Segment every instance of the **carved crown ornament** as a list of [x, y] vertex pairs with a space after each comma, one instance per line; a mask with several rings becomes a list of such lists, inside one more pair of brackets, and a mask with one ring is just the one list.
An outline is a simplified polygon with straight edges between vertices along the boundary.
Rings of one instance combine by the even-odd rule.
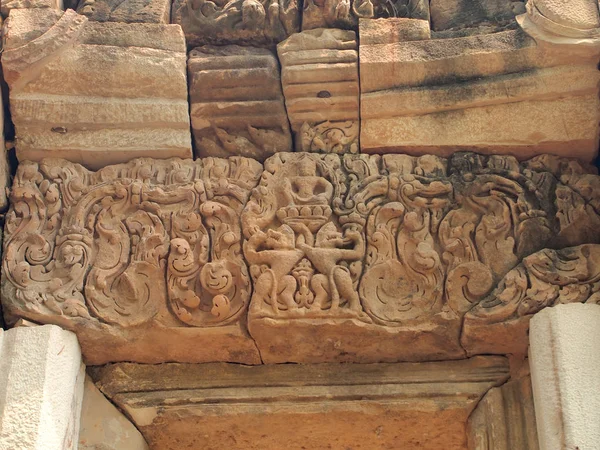
[[546, 155], [520, 163], [513, 157], [459, 153], [447, 159], [433, 156], [278, 153], [261, 164], [245, 157], [163, 160], [141, 159], [91, 172], [80, 165], [57, 159], [20, 163], [11, 193], [11, 208], [6, 218], [2, 284], [2, 304], [9, 322], [21, 317], [42, 323], [57, 323], [77, 332], [88, 364], [113, 361], [162, 362], [238, 361], [243, 363], [346, 361], [364, 362], [451, 359], [479, 353], [512, 353], [524, 351], [529, 317], [542, 308], [569, 302], [598, 302], [600, 298], [600, 179], [592, 167], [580, 162]]

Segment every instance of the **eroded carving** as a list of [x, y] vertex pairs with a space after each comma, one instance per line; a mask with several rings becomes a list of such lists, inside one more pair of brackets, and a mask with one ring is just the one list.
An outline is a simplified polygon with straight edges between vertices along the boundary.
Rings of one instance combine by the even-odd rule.
[[185, 32], [187, 44], [192, 46], [208, 44], [242, 44], [267, 45], [279, 42], [291, 34], [299, 31], [300, 19], [300, 13], [297, 0], [244, 0], [218, 1], [214, 2], [209, 0], [177, 0], [173, 3], [172, 12], [172, 23], [180, 24]]
[[266, 49], [249, 48], [233, 45], [220, 47], [207, 45], [193, 49], [188, 60], [188, 68], [191, 81], [190, 86], [191, 114], [192, 129], [198, 154], [202, 156], [215, 156], [219, 157], [238, 156], [250, 157], [261, 161], [277, 152], [292, 151], [292, 140], [282, 94], [278, 62], [273, 53]]
[[296, 151], [331, 153], [359, 153], [359, 102], [358, 57], [356, 34], [352, 31], [333, 29], [315, 29], [296, 34], [279, 44], [277, 49], [282, 68], [282, 80], [287, 112], [292, 129], [295, 133]]
[[24, 162], [20, 165], [11, 196], [14, 206], [7, 216], [3, 292], [10, 301], [9, 306], [35, 318], [57, 315], [92, 319], [125, 327], [139, 325], [166, 313], [166, 305], [182, 323], [194, 326], [224, 325], [236, 320], [246, 308], [250, 295], [249, 276], [241, 254], [239, 216], [251, 188], [256, 184], [261, 168], [259, 163], [244, 158], [220, 159], [207, 158], [200, 162], [176, 160], [160, 161], [140, 159], [124, 165], [110, 166], [95, 173], [63, 160], [45, 160], [39, 164]]
[[[526, 332], [530, 316], [545, 307], [568, 302], [600, 302], [600, 235], [594, 232], [600, 221], [599, 178], [593, 168], [577, 161], [545, 155], [520, 163], [513, 157], [457, 153], [449, 159], [433, 156], [330, 154], [280, 152], [265, 160], [264, 168], [256, 161], [235, 156], [229, 159], [206, 158], [196, 161], [139, 159], [92, 173], [81, 166], [53, 159], [41, 163], [22, 162], [11, 193], [12, 209], [7, 213], [2, 289], [5, 310], [11, 319], [20, 316], [41, 322], [59, 323], [81, 331], [80, 339], [97, 341], [107, 335], [120, 359], [136, 360], [120, 347], [123, 338], [159, 334], [170, 343], [182, 337], [188, 340], [212, 332], [213, 350], [188, 358], [166, 343], [156, 358], [136, 356], [140, 361], [207, 360], [261, 361], [257, 355], [236, 354], [237, 345], [258, 345], [263, 362], [376, 361], [462, 358], [472, 353], [520, 353], [526, 350]], [[180, 332], [169, 342], [163, 330]], [[248, 329], [254, 341], [246, 333], [245, 313], [249, 304]], [[218, 345], [227, 334], [227, 352]], [[96, 361], [111, 361], [108, 354]]]
[[302, 29], [306, 30], [318, 28], [329, 28], [356, 29], [360, 18], [368, 19], [379, 18], [407, 18], [429, 20], [429, 2], [421, 0], [334, 0], [306, 0], [303, 4]]

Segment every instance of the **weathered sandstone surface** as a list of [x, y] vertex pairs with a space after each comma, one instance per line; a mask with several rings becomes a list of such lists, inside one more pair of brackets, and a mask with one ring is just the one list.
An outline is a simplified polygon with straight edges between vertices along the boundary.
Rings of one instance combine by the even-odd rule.
[[352, 448], [365, 450], [379, 448], [467, 450], [467, 419], [479, 400], [489, 389], [502, 383], [508, 378], [508, 363], [504, 357], [477, 357], [468, 360], [436, 363], [355, 365], [341, 364], [306, 365], [282, 365], [251, 367], [225, 364], [190, 365], [186, 364], [139, 365], [125, 363], [110, 365], [93, 370], [93, 376], [101, 390], [129, 415], [154, 449], [177, 450], [183, 448], [280, 450], [283, 444], [292, 449]]
[[231, 45], [218, 47], [209, 45], [193, 49], [189, 54], [188, 65], [190, 85], [191, 120], [195, 145], [198, 156], [226, 157], [235, 155], [254, 158], [262, 161], [275, 153], [292, 150], [292, 139], [282, 93], [278, 62], [271, 50]]
[[279, 44], [277, 49], [282, 68], [282, 80], [288, 117], [295, 136], [295, 150], [300, 151], [334, 153], [359, 153], [359, 100], [358, 57], [356, 35], [353, 31], [322, 29], [316, 29], [296, 34]]
[[543, 155], [520, 164], [515, 158], [462, 153], [446, 159], [435, 156], [322, 154], [282, 152], [268, 158], [263, 165], [247, 158], [187, 160], [138, 160], [92, 172], [76, 164], [57, 159], [21, 163], [12, 190], [5, 237], [2, 288], [3, 308], [12, 323], [19, 317], [45, 323], [57, 323], [77, 332], [87, 363], [99, 364], [111, 361], [163, 362], [237, 361], [251, 364], [287, 362], [385, 362], [455, 359], [478, 354], [526, 353], [529, 318], [542, 308], [565, 302], [598, 302], [600, 268], [599, 205], [600, 179], [592, 168], [576, 161]]
[[172, 156], [191, 157], [187, 95], [185, 42], [180, 28], [176, 25], [107, 23], [89, 22], [86, 17], [69, 10], [65, 12], [48, 9], [21, 9], [12, 11], [6, 25], [5, 44], [2, 60], [4, 75], [10, 89], [10, 105], [17, 136], [17, 155], [20, 161], [41, 159], [47, 157], [60, 157], [95, 168], [144, 156], [163, 158]]

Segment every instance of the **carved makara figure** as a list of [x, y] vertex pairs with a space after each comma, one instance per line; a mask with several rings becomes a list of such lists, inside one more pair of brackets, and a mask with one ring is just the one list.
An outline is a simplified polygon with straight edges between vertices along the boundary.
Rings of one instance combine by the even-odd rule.
[[521, 172], [518, 162], [512, 157], [482, 157], [478, 155], [462, 154], [450, 158], [448, 175], [445, 160], [434, 156], [415, 158], [398, 155], [386, 155], [384, 161], [390, 174], [390, 190], [385, 203], [370, 216], [367, 228], [368, 246], [366, 268], [360, 284], [361, 299], [367, 311], [377, 322], [389, 325], [405, 325], [410, 322], [427, 320], [437, 316], [449, 320], [460, 317], [484, 297], [502, 277], [524, 257], [544, 247], [553, 234], [548, 207], [539, 201], [549, 194]]
[[239, 216], [250, 190], [258, 179], [261, 164], [242, 158], [224, 160], [209, 158], [199, 162], [177, 160], [159, 161], [139, 159], [127, 164], [111, 166], [94, 173], [78, 165], [59, 160], [44, 160], [41, 164], [21, 163], [11, 198], [17, 206], [8, 215], [5, 249], [3, 293], [11, 298], [10, 308], [18, 308], [34, 319], [52, 315], [89, 318], [126, 327], [138, 325], [154, 319], [172, 326], [167, 306], [181, 322], [195, 326], [222, 325], [236, 320], [245, 309], [250, 296], [249, 277], [241, 254]]
[[[349, 193], [355, 193], [356, 172], [352, 178], [352, 160], [334, 155], [322, 156], [305, 153], [277, 155], [267, 160], [261, 183], [253, 192], [242, 217], [245, 239], [243, 251], [249, 264], [254, 283], [252, 310], [261, 316], [315, 317], [323, 315], [338, 316], [359, 316], [361, 309], [357, 289], [365, 247], [363, 232], [364, 218], [352, 207], [348, 208]], [[360, 194], [353, 199], [359, 204]]]

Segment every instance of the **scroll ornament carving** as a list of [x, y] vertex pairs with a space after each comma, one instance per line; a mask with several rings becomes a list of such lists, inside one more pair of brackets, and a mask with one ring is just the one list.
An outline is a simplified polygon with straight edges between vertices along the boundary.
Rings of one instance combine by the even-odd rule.
[[[111, 326], [139, 330], [238, 325], [224, 345], [235, 349], [243, 339], [260, 348], [265, 361], [377, 360], [377, 351], [387, 360], [457, 357], [468, 353], [512, 353], [526, 331], [528, 317], [543, 308], [566, 302], [598, 302], [600, 287], [600, 235], [592, 228], [600, 221], [599, 178], [594, 169], [576, 161], [544, 155], [522, 163], [511, 157], [459, 153], [447, 159], [434, 156], [327, 154], [281, 152], [261, 163], [240, 157], [206, 158], [197, 161], [140, 159], [92, 172], [76, 164], [53, 159], [21, 163], [11, 193], [12, 207], [6, 217], [2, 288], [4, 312], [38, 321], [82, 324], [96, 339]], [[190, 359], [258, 361], [249, 357], [204, 353]], [[411, 342], [418, 335], [424, 343], [414, 351], [397, 344]], [[364, 351], [355, 344], [357, 334], [369, 343]], [[242, 326], [247, 309], [250, 339]], [[174, 360], [163, 348], [164, 359]]]
[[45, 160], [40, 164], [24, 162], [20, 165], [12, 192], [14, 207], [7, 217], [7, 237], [5, 243], [4, 273], [6, 278], [3, 289], [20, 308], [35, 317], [39, 315], [57, 315], [98, 320], [127, 327], [149, 322], [166, 304], [181, 322], [194, 326], [222, 325], [236, 320], [245, 310], [250, 293], [248, 272], [241, 254], [239, 216], [251, 187], [255, 185], [260, 173], [260, 163], [242, 158], [224, 160], [208, 158], [199, 163], [179, 160], [158, 161], [141, 159], [92, 173], [78, 165], [59, 160]]
[[[590, 219], [599, 220], [593, 189], [599, 178], [580, 164], [553, 157], [541, 157], [522, 164], [512, 157], [486, 156], [466, 153], [456, 155], [448, 160], [434, 156], [412, 157], [404, 155], [388, 155], [381, 157], [294, 154], [274, 157], [267, 161], [260, 185], [255, 189], [243, 215], [244, 249], [254, 281], [252, 311], [259, 316], [286, 318], [349, 317], [386, 326], [405, 327], [431, 321], [456, 321], [482, 301], [513, 267], [529, 255], [547, 247], [567, 242], [571, 245], [597, 240], [575, 219], [585, 213]], [[548, 200], [556, 195], [556, 205]], [[577, 203], [567, 200], [575, 197], [580, 199]]]
[[543, 308], [568, 303], [589, 303], [600, 304], [600, 244], [585, 244], [559, 250], [545, 249], [526, 257], [523, 262], [506, 274], [497, 287], [490, 295], [468, 312], [467, 318], [476, 321], [482, 319], [489, 323], [498, 323], [516, 319], [537, 313]]

